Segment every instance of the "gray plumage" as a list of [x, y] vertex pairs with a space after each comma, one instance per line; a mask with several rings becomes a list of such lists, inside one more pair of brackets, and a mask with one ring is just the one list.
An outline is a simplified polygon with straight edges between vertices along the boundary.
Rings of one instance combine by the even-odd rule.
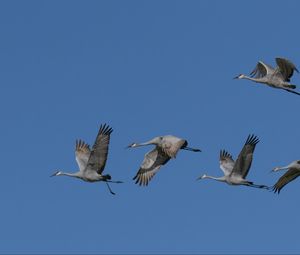
[[219, 159], [220, 167], [224, 174], [225, 175], [221, 177], [217, 177], [209, 176], [205, 174], [197, 179], [204, 179], [206, 178], [224, 182], [230, 185], [244, 185], [252, 187], [269, 189], [266, 185], [257, 185], [247, 180], [246, 179], [252, 163], [253, 155], [256, 145], [260, 141], [257, 137], [253, 135], [249, 135], [236, 161], [234, 161], [231, 154], [224, 150], [220, 150], [220, 157]]
[[102, 174], [105, 167], [108, 154], [109, 144], [110, 140], [110, 136], [113, 130], [112, 128], [105, 124], [100, 126], [96, 140], [91, 151], [88, 144], [81, 140], [76, 140], [75, 152], [75, 156], [79, 167], [79, 171], [74, 173], [68, 173], [60, 171], [56, 171], [52, 176], [61, 176], [61, 175], [73, 177], [81, 179], [87, 182], [93, 182], [102, 181], [106, 182], [108, 188], [111, 193], [114, 194], [107, 182], [120, 183], [122, 182], [118, 181], [111, 181], [111, 176]]
[[282, 58], [276, 58], [277, 67], [275, 68], [261, 61], [259, 61], [254, 69], [250, 74], [250, 77], [243, 74], [238, 75], [235, 79], [247, 79], [255, 82], [260, 83], [266, 84], [274, 88], [282, 89], [295, 94], [300, 95], [300, 93], [292, 90], [297, 86], [290, 83], [290, 79], [293, 75], [294, 71], [299, 72], [295, 65], [289, 60]]
[[181, 149], [198, 152], [202, 150], [187, 147], [188, 143], [186, 140], [170, 135], [162, 136], [156, 137], [151, 140], [147, 142], [138, 144], [133, 142], [128, 148], [133, 148], [141, 146], [151, 145], [155, 145], [155, 148], [149, 152], [145, 154], [144, 159], [137, 173], [133, 178], [135, 181], [135, 183], [143, 186], [147, 186], [149, 182], [153, 177], [160, 169], [162, 165], [164, 165], [172, 158], [176, 158], [177, 153]]
[[277, 167], [272, 170], [275, 172], [281, 170], [288, 170], [284, 175], [280, 177], [278, 181], [274, 184], [273, 189], [274, 193], [278, 193], [279, 194], [282, 188], [289, 183], [294, 180], [299, 176], [300, 176], [300, 160], [296, 160], [298, 161], [294, 161], [288, 165], [283, 167]]

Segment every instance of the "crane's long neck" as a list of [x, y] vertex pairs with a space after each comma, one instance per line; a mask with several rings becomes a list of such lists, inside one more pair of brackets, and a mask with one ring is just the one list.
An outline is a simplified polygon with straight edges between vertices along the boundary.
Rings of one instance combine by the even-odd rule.
[[261, 82], [261, 79], [251, 77], [244, 75], [239, 78], [240, 79], [245, 79], [250, 80], [256, 82]]
[[274, 171], [286, 170], [289, 168], [285, 167], [277, 167], [272, 170]]
[[224, 176], [220, 177], [216, 177], [205, 175], [201, 178], [204, 179], [212, 179], [217, 181], [224, 182], [226, 181]]
[[290, 164], [286, 166], [280, 167], [275, 167], [273, 170], [274, 172], [282, 170], [287, 170], [294, 165], [293, 164], [293, 163]]
[[150, 145], [155, 144], [152, 140], [142, 143], [136, 144], [135, 145], [134, 147], [138, 147]]
[[59, 172], [55, 175], [58, 176], [67, 176], [71, 177], [80, 178], [81, 177], [79, 173], [80, 172], [72, 173], [63, 172]]

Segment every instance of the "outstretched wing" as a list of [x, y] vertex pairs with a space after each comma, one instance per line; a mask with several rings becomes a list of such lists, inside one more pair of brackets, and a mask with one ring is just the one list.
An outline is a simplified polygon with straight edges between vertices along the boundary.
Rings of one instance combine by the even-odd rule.
[[79, 167], [80, 171], [82, 171], [86, 168], [91, 152], [88, 144], [81, 140], [76, 140], [75, 153], [76, 160]]
[[133, 177], [133, 180], [136, 180], [135, 183], [143, 186], [147, 186], [149, 182], [153, 177], [159, 170], [161, 166], [167, 163], [170, 159], [171, 158], [158, 147], [155, 147], [154, 149], [146, 154], [145, 153], [144, 159], [137, 174]]
[[180, 138], [174, 136], [168, 135], [169, 136], [164, 136], [162, 142], [162, 149], [169, 157], [174, 158], [176, 157], [177, 152], [181, 149], [183, 145], [187, 146], [187, 141]]
[[224, 172], [224, 175], [230, 175], [234, 166], [235, 161], [233, 160], [232, 155], [227, 152], [228, 151], [222, 150], [220, 152], [220, 156], [219, 161], [221, 170]]
[[292, 77], [294, 71], [295, 71], [299, 72], [295, 65], [290, 61], [286, 59], [282, 58], [276, 58], [276, 62], [278, 66], [278, 69], [284, 80], [285, 81], [289, 82], [291, 77]]
[[254, 69], [250, 74], [252, 77], [259, 78], [261, 78], [273, 72], [274, 72], [274, 68], [269, 65], [266, 64], [261, 61], [259, 61]]
[[253, 153], [255, 149], [256, 145], [259, 141], [259, 139], [254, 135], [249, 135], [246, 141], [244, 146], [239, 155], [237, 160], [236, 161], [231, 174], [234, 175], [244, 178], [246, 177], [248, 173], [251, 166], [252, 161], [253, 157]]
[[273, 187], [273, 191], [276, 193], [277, 192], [279, 194], [282, 188], [290, 182], [297, 178], [300, 174], [300, 171], [298, 169], [294, 168], [291, 168], [280, 178], [279, 179]]
[[97, 171], [98, 174], [102, 174], [103, 171], [106, 163], [107, 158], [110, 139], [110, 136], [113, 130], [109, 125], [103, 124], [105, 125], [101, 125], [95, 142], [92, 149], [90, 157], [88, 161], [87, 167], [90, 171], [91, 170]]

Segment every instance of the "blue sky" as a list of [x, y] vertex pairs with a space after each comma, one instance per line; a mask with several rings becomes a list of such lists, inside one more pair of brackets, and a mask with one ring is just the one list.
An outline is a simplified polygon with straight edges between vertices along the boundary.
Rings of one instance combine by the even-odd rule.
[[[256, 133], [261, 141], [256, 148], [253, 163], [248, 178], [256, 183], [273, 185], [282, 173], [270, 174], [272, 168], [299, 159], [299, 118], [300, 96], [246, 81], [232, 80], [238, 73], [250, 73], [259, 59], [274, 65], [274, 58], [280, 56], [289, 58], [300, 68], [299, 1], [196, 1], [0, 1], [0, 78], [1, 150], [2, 160], [0, 186], [1, 215], [0, 220], [0, 253], [249, 253], [300, 253], [300, 246], [297, 237], [300, 228], [299, 179], [291, 183], [278, 196], [266, 191], [244, 187], [234, 187], [208, 180], [196, 181], [197, 177], [204, 173], [216, 176], [222, 175], [218, 162], [219, 149], [227, 149], [236, 159], [249, 133]], [[74, 156], [75, 139], [81, 138], [92, 145], [101, 123], [107, 123], [114, 128], [105, 172], [117, 180], [123, 180], [125, 184], [112, 186], [117, 195], [111, 196], [103, 183], [86, 183], [79, 180], [65, 177], [48, 178], [55, 170], [78, 171]], [[142, 142], [156, 136], [171, 134], [187, 139], [191, 146], [202, 148], [202, 153], [179, 152], [177, 159], [166, 164], [145, 189], [131, 181], [149, 148], [125, 150], [125, 146], [133, 142]], [[300, 77], [297, 73], [291, 81], [300, 86]]]

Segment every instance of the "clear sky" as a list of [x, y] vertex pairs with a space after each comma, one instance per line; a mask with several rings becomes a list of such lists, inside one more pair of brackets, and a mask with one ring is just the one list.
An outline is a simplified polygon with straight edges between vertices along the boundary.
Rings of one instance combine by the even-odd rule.
[[[242, 187], [234, 187], [210, 180], [195, 181], [197, 177], [205, 173], [216, 176], [222, 176], [218, 161], [219, 149], [227, 149], [236, 158], [249, 134], [254, 132], [262, 141], [257, 145], [248, 179], [260, 184], [273, 185], [282, 173], [270, 173], [271, 169], [300, 158], [299, 143], [300, 139], [299, 118], [300, 96], [244, 80], [232, 80], [235, 75], [251, 72], [259, 59], [274, 65], [274, 58], [280, 56], [290, 59], [300, 68], [299, 1], [208, 1], [0, 1], [0, 72], [1, 156], [2, 160], [0, 184], [0, 253], [240, 253], [299, 253], [300, 205], [300, 180], [296, 180], [284, 188], [279, 196], [264, 190]], [[75, 140], [81, 138], [92, 145], [101, 123], [107, 123], [113, 127], [108, 160], [105, 171], [116, 180], [124, 180], [124, 184], [111, 185], [117, 196], [110, 195], [104, 183], [88, 183], [68, 177], [49, 177], [55, 170], [78, 171], [74, 156]], [[171, 134], [187, 139], [191, 146], [202, 148], [202, 153], [181, 151], [176, 158], [163, 167], [146, 188], [135, 185], [132, 179], [149, 147], [125, 150], [125, 146], [133, 142], [143, 142], [156, 136]], [[300, 75], [295, 74], [291, 82], [300, 86]]]

